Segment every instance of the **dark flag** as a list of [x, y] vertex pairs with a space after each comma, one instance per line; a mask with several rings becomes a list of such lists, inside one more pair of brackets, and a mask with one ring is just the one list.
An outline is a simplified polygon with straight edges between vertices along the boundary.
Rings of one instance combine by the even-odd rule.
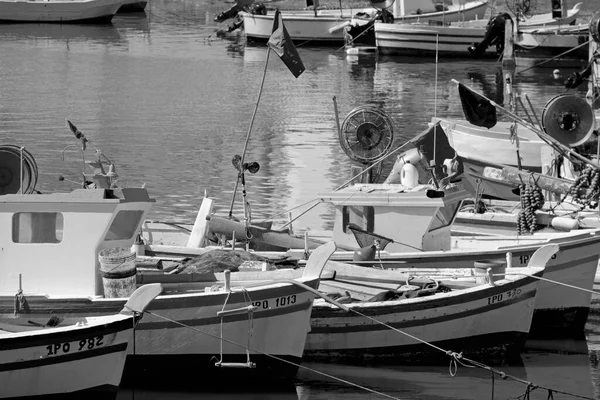
[[463, 84], [459, 83], [458, 88], [460, 98], [465, 118], [472, 124], [483, 127], [490, 128], [496, 125], [497, 122], [496, 109], [490, 102], [482, 96], [464, 86]]
[[85, 136], [75, 125], [70, 122], [72, 121], [67, 120], [68, 125], [70, 129], [77, 139], [81, 140], [82, 144], [82, 150], [84, 150], [85, 151], [87, 146], [85, 145], [88, 143], [88, 139]]
[[306, 7], [313, 7], [315, 9], [319, 7], [319, 0], [306, 0]]
[[[435, 161], [435, 167], [434, 171], [437, 179], [443, 179], [447, 174], [443, 171], [444, 161], [447, 159], [453, 159], [457, 158], [457, 154], [455, 150], [450, 144], [446, 133], [438, 122], [433, 126], [420, 133], [412, 139], [410, 141], [419, 151], [428, 163], [433, 160]], [[465, 171], [461, 161], [457, 159], [457, 171], [460, 175]]]
[[276, 9], [273, 25], [272, 34], [268, 42], [268, 46], [278, 55], [293, 75], [297, 78], [304, 72], [305, 68], [299, 55], [284, 25], [279, 9]]

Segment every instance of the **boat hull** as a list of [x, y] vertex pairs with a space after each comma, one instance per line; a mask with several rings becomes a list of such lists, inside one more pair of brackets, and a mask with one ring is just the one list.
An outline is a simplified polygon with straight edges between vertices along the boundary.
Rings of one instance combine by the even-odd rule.
[[[387, 24], [377, 22], [374, 26], [376, 45], [381, 53], [389, 55], [437, 55], [445, 57], [471, 57], [468, 48], [482, 41], [486, 35], [487, 21], [482, 20], [483, 15], [477, 15], [463, 20], [455, 25], [442, 24], [438, 25], [419, 23], [408, 24], [400, 23]], [[521, 53], [531, 56], [541, 57], [560, 54], [574, 47], [587, 41], [587, 37], [581, 36], [576, 32], [585, 32], [587, 27], [563, 29], [562, 26], [573, 23], [578, 13], [580, 4], [571, 10], [565, 19], [553, 19], [549, 13], [521, 22], [518, 28], [523, 30], [515, 37], [515, 48]], [[477, 58], [496, 58], [500, 56], [501, 48], [496, 46], [490, 46]], [[564, 33], [572, 30], [576, 33]], [[582, 53], [573, 53], [574, 56]], [[456, 22], [447, 20], [444, 22]], [[541, 26], [544, 28], [533, 28]]]
[[[454, 26], [441, 26], [421, 24], [395, 24], [375, 23], [375, 32], [376, 45], [380, 53], [387, 55], [420, 55], [427, 54], [451, 57], [471, 57], [468, 51], [469, 47], [483, 40], [485, 33], [485, 28], [480, 27]], [[479, 57], [498, 57], [496, 46], [491, 46]]]
[[[538, 281], [534, 278], [526, 278], [496, 286], [477, 287], [436, 296], [389, 302], [349, 304], [352, 309], [360, 313], [348, 313], [327, 305], [315, 304], [305, 354], [308, 358], [330, 357], [359, 358], [363, 359], [389, 357], [396, 359], [407, 357], [411, 362], [448, 358], [444, 351], [462, 352], [464, 356], [474, 356], [491, 360], [512, 358], [521, 352], [529, 331], [535, 304]], [[393, 331], [389, 326], [401, 331]]]
[[[414, 274], [443, 274], [448, 275], [469, 273], [475, 262], [483, 260], [505, 260], [507, 251], [511, 253], [511, 262], [513, 266], [525, 266], [533, 253], [542, 243], [557, 243], [560, 247], [558, 253], [547, 263], [543, 278], [588, 290], [592, 290], [600, 254], [600, 236], [594, 231], [545, 237], [536, 239], [535, 236], [474, 238], [454, 238], [456, 247], [464, 249], [460, 251], [428, 252], [418, 254], [380, 253], [384, 268], [393, 268]], [[534, 334], [548, 332], [556, 336], [573, 336], [582, 332], [585, 324], [584, 316], [589, 311], [591, 302], [591, 293], [544, 281], [539, 284], [536, 301], [534, 317], [531, 329]], [[332, 260], [343, 261], [352, 261], [352, 253], [340, 253], [333, 254]], [[487, 246], [492, 245], [500, 250], [482, 251], [487, 241]], [[521, 240], [522, 246], [516, 245]], [[531, 245], [526, 244], [529, 238]]]
[[133, 317], [124, 317], [116, 321], [95, 326], [79, 326], [62, 332], [56, 333], [51, 329], [40, 335], [4, 340], [0, 335], [0, 398], [34, 398], [52, 396], [63, 398], [68, 394], [75, 396], [82, 393], [100, 395], [115, 393], [120, 383], [127, 354], [130, 350], [133, 333]]
[[0, 1], [0, 23], [22, 23], [26, 22], [69, 23], [110, 23], [113, 17], [121, 5], [122, 0], [89, 0], [85, 1]]
[[[228, 376], [233, 369], [215, 366], [216, 361], [220, 360], [224, 363], [247, 362], [246, 346], [250, 349], [250, 362], [256, 362], [256, 368], [240, 368], [250, 376], [260, 376], [268, 380], [279, 379], [284, 380], [294, 378], [297, 368], [291, 368], [283, 361], [272, 360], [270, 356], [292, 360], [300, 360], [304, 349], [313, 299], [310, 293], [294, 284], [275, 284], [260, 288], [236, 289], [229, 294], [224, 291], [204, 293], [206, 287], [211, 288], [214, 282], [196, 285], [176, 284], [179, 289], [195, 287], [195, 293], [165, 295], [157, 297], [148, 308], [149, 312], [137, 326], [132, 354], [143, 357], [143, 364], [149, 371], [172, 372], [172, 363], [164, 360], [191, 356], [194, 360], [195, 368], [211, 370], [215, 376]], [[73, 316], [109, 314], [121, 309], [127, 299], [102, 299], [94, 300], [78, 298], [60, 299], [41, 296], [26, 296], [31, 312], [19, 315], [25, 322], [30, 320], [42, 323], [46, 322], [50, 315]], [[14, 298], [0, 297], [0, 307], [3, 318], [9, 318], [13, 312]], [[253, 312], [241, 312], [221, 318], [216, 314], [224, 310], [243, 308], [250, 305], [257, 307]], [[309, 287], [317, 288], [318, 278], [304, 281]], [[138, 374], [126, 367], [125, 376], [136, 378]], [[260, 364], [255, 360], [259, 355], [263, 360], [268, 359], [270, 363]]]
[[[310, 11], [282, 12], [282, 19], [291, 38], [294, 42], [310, 41], [311, 44], [332, 45], [345, 45], [345, 34], [344, 27], [351, 22], [355, 15], [362, 12], [369, 14], [373, 12], [372, 8], [365, 9], [318, 10], [317, 17]], [[436, 12], [419, 15], [408, 15], [397, 19], [403, 23], [408, 23], [422, 20], [443, 21], [448, 22], [483, 18], [487, 7], [487, 2], [475, 1], [461, 12], [456, 11]], [[247, 13], [241, 13], [244, 21], [244, 29], [247, 40], [258, 42], [266, 42], [271, 35], [273, 27], [273, 20], [274, 14], [262, 15], [255, 15]]]
[[[517, 155], [515, 145], [511, 139], [510, 129], [513, 124], [506, 122], [497, 122], [495, 126], [490, 129], [475, 126], [463, 120], [448, 120], [440, 119], [441, 126], [446, 134], [452, 147], [456, 150], [464, 165], [464, 175], [469, 186], [468, 190], [472, 193], [478, 192], [483, 198], [511, 200], [519, 200], [519, 196], [512, 192], [516, 185], [505, 181], [499, 180], [485, 174], [485, 167], [495, 167], [499, 165], [517, 166]], [[548, 146], [532, 131], [523, 127], [518, 127], [517, 133], [519, 137], [519, 154], [522, 159], [522, 168], [534, 172], [541, 172], [541, 150], [543, 146]], [[489, 158], [485, 160], [480, 159], [482, 154], [486, 154]], [[493, 153], [488, 152], [490, 148], [494, 149]]]
[[529, 29], [519, 32], [515, 40], [515, 49], [519, 57], [538, 58], [544, 59], [560, 55], [564, 58], [572, 58], [587, 59], [588, 53], [588, 46], [582, 46], [577, 50], [571, 51], [575, 48], [588, 42], [589, 36], [589, 25], [582, 25], [577, 27], [570, 27], [563, 29], [555, 30], [546, 28], [536, 29]]

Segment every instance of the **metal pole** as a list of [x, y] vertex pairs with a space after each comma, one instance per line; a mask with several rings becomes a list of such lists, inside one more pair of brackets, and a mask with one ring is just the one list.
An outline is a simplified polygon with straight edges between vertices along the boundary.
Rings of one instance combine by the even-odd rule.
[[[240, 166], [241, 170], [238, 175], [234, 189], [229, 213], [229, 217], [232, 217], [232, 212], [234, 204], [238, 186], [240, 179], [240, 173], [243, 173], [243, 168], [244, 160], [251, 133], [261, 96], [265, 80], [270, 52], [270, 47], [268, 47], [267, 55], [261, 83], [257, 99], [249, 127], [246, 138], [245, 143], [241, 157]], [[244, 206], [245, 208], [245, 201]]]
[[23, 178], [23, 168], [24, 170], [23, 163], [23, 153], [24, 147], [20, 147], [20, 191], [22, 195], [24, 193], [23, 186], [24, 179]]

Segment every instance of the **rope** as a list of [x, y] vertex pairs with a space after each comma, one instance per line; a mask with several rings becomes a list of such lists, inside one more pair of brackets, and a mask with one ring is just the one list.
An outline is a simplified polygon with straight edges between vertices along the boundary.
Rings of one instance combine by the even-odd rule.
[[[457, 353], [440, 347], [394, 327], [373, 317], [369, 316], [329, 298], [315, 289], [301, 282], [291, 279], [285, 279], [278, 280], [281, 282], [286, 282], [294, 284], [319, 297], [343, 310], [354, 313], [374, 322], [406, 336], [420, 343], [442, 352], [451, 357], [449, 371], [451, 376], [455, 376], [457, 372], [458, 364], [468, 368], [479, 368], [490, 371], [494, 374], [498, 374], [503, 379], [510, 379], [527, 385], [526, 391], [520, 398], [529, 399], [529, 394], [534, 390], [540, 388], [548, 391], [548, 399], [554, 393], [558, 393], [578, 398], [593, 400], [595, 398], [575, 394], [547, 387], [536, 385], [517, 377], [513, 376], [482, 363], [463, 357], [462, 353]], [[301, 365], [292, 362], [264, 352], [256, 350], [250, 348], [210, 333], [149, 311], [145, 310], [144, 312], [178, 325], [221, 340], [236, 346], [244, 348], [277, 360], [330, 378], [365, 390], [385, 397], [395, 399], [395, 397], [374, 390]], [[513, 273], [511, 274], [533, 277], [539, 279], [543, 278], [531, 275], [520, 273]], [[551, 282], [556, 283], [555, 281], [548, 280]]]
[[521, 273], [511, 272], [507, 272], [504, 274], [492, 274], [495, 276], [514, 275], [518, 275], [531, 277], [540, 280], [559, 285], [589, 293], [594, 294], [600, 295], [600, 292], [592, 290], [586, 289], [572, 285], [561, 282], [555, 281], [547, 278]]
[[517, 72], [516, 74], [518, 75], [523, 73], [531, 69], [536, 68], [563, 56], [584, 46], [587, 46], [591, 41], [589, 40], [577, 46], [558, 55], [546, 60], [536, 64], [530, 67], [523, 70]]
[[143, 312], [162, 319], [185, 328], [187, 328], [197, 332], [226, 342], [235, 346], [241, 347], [253, 352], [263, 355], [276, 360], [317, 374], [349, 385], [389, 399], [400, 400], [399, 398], [375, 390], [343, 379], [300, 364], [297, 364], [277, 356], [263, 352], [259, 350], [248, 348], [243, 345], [208, 332], [199, 329], [182, 323], [167, 317], [146, 310]]

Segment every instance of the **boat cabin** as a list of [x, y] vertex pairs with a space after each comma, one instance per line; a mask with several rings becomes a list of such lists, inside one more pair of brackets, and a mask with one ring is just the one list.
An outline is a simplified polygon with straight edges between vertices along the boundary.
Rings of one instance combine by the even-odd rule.
[[332, 203], [335, 208], [333, 239], [337, 244], [353, 247], [364, 247], [372, 244], [374, 239], [379, 239], [381, 243], [386, 245], [384, 249], [389, 252], [402, 252], [451, 250], [451, 227], [463, 200], [471, 196], [460, 185], [448, 184], [443, 191], [433, 189], [431, 185], [418, 185], [411, 189], [400, 184], [356, 184], [334, 192], [321, 195], [322, 202]]
[[11, 194], [0, 196], [0, 295], [15, 295], [22, 286], [23, 294], [44, 294], [57, 296], [103, 296], [103, 286], [100, 274], [99, 252], [105, 248], [131, 247], [153, 201], [145, 188], [123, 188], [119, 189], [77, 189], [70, 193], [36, 194]]

